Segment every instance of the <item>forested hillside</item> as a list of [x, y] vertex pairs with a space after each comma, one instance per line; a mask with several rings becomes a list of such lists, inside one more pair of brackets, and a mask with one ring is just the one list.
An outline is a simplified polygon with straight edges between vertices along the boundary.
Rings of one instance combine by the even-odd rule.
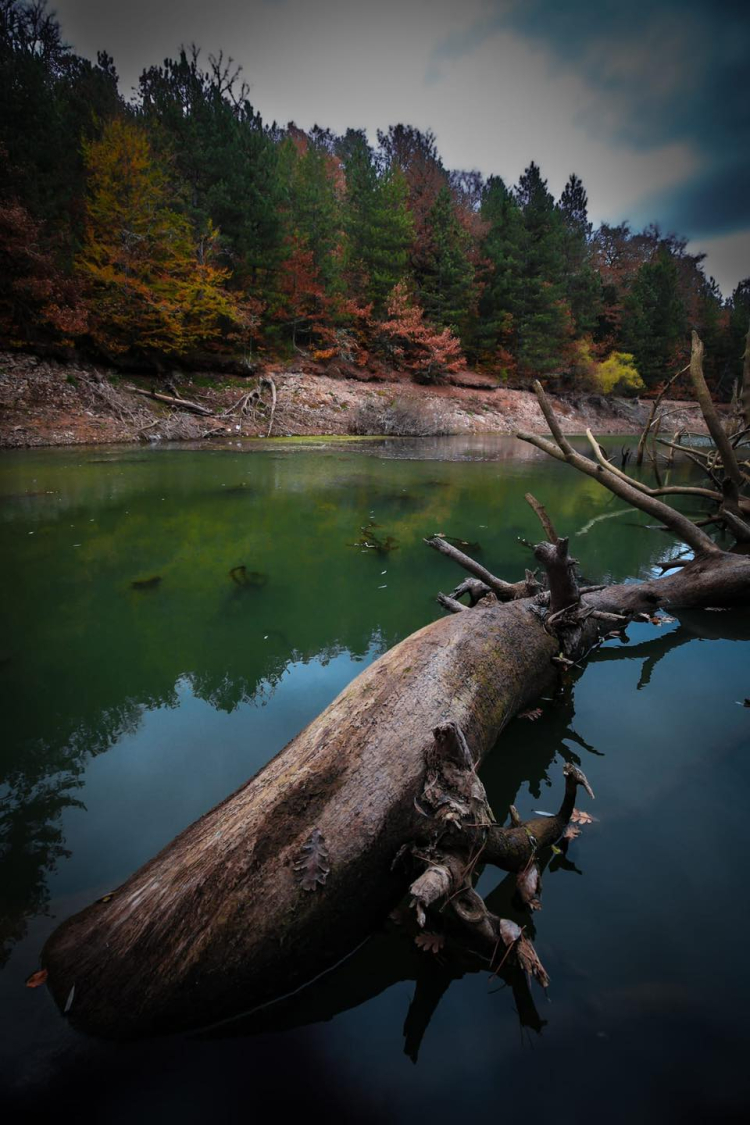
[[363, 131], [302, 130], [263, 121], [232, 62], [187, 50], [144, 72], [131, 103], [120, 96], [114, 60], [102, 52], [95, 64], [74, 54], [45, 4], [0, 0], [0, 284], [0, 337], [5, 345], [71, 351], [115, 363], [253, 364], [262, 359], [283, 359], [301, 349], [314, 360], [395, 367], [423, 382], [437, 381], [468, 363], [513, 386], [539, 375], [608, 391], [656, 387], [683, 364], [691, 326], [704, 339], [709, 382], [726, 397], [740, 375], [750, 309], [750, 277], [726, 300], [679, 235], [589, 222], [585, 186], [573, 173], [557, 201], [533, 161], [516, 184], [444, 167], [433, 134], [400, 124], [379, 133], [374, 147]]

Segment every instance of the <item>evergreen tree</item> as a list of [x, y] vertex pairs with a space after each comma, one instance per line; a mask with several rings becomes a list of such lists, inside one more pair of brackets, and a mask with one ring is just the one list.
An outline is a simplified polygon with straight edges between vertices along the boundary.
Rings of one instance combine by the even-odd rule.
[[474, 272], [468, 257], [468, 237], [457, 219], [450, 190], [444, 184], [439, 191], [429, 215], [427, 230], [427, 245], [424, 252], [422, 266], [417, 275], [419, 301], [428, 319], [436, 325], [447, 327], [461, 335], [465, 334], [472, 297]]
[[430, 244], [430, 216], [440, 190], [449, 181], [438, 152], [435, 135], [431, 131], [423, 132], [413, 127], [400, 124], [389, 128], [387, 132], [378, 131], [379, 155], [382, 166], [402, 173], [408, 187], [408, 206], [413, 222], [413, 239], [410, 255], [410, 264], [413, 272], [418, 275], [424, 264], [424, 259]]
[[283, 235], [283, 256], [278, 277], [280, 296], [275, 306], [275, 319], [288, 327], [294, 346], [302, 339], [306, 342], [330, 343], [335, 325], [345, 320], [342, 307], [344, 294], [341, 194], [343, 184], [339, 183], [340, 164], [327, 145], [311, 143], [307, 135], [291, 126], [280, 150], [281, 179], [284, 189], [281, 216]]
[[61, 234], [71, 243], [79, 234], [80, 203], [84, 190], [84, 169], [81, 142], [97, 136], [101, 121], [122, 109], [113, 62], [105, 53], [99, 53], [97, 65], [75, 55], [62, 39], [60, 27], [54, 14], [47, 11], [44, 3], [24, 3], [19, 0], [0, 0], [0, 150], [3, 154], [3, 195], [20, 201], [34, 219], [46, 220], [54, 228], [53, 237], [59, 247]]
[[593, 264], [590, 243], [592, 225], [588, 218], [588, 203], [587, 194], [581, 180], [573, 173], [566, 184], [558, 205], [564, 227], [564, 235], [562, 244], [565, 267], [565, 295], [573, 317], [576, 335], [580, 336], [592, 334], [597, 326], [602, 306], [602, 286]]
[[167, 59], [162, 67], [153, 67], [143, 72], [139, 87], [142, 119], [164, 155], [172, 160], [187, 190], [181, 203], [192, 224], [198, 245], [210, 229], [220, 228], [224, 263], [232, 269], [234, 286], [245, 288], [257, 297], [264, 297], [280, 255], [281, 233], [278, 211], [281, 194], [276, 146], [272, 135], [247, 99], [248, 87], [243, 83], [237, 86], [239, 74], [221, 58], [210, 60], [210, 70], [202, 69], [197, 48], [189, 54], [183, 49], [176, 60]]
[[679, 351], [687, 337], [687, 324], [684, 304], [679, 292], [677, 266], [667, 246], [662, 243], [653, 259], [640, 267], [626, 302], [623, 335], [628, 349], [635, 357], [637, 369], [648, 387], [657, 385], [669, 376], [679, 358]]
[[291, 139], [284, 144], [285, 191], [284, 218], [287, 234], [293, 230], [312, 254], [312, 260], [326, 290], [330, 295], [341, 289], [341, 228], [342, 224], [341, 201], [336, 189], [335, 177], [338, 162], [324, 148], [303, 139], [299, 148]]
[[352, 295], [372, 305], [374, 314], [378, 316], [384, 312], [389, 294], [406, 273], [413, 234], [413, 223], [407, 207], [408, 188], [401, 170], [388, 168], [379, 172], [372, 150], [362, 132], [349, 130], [340, 147], [346, 178], [346, 199], [344, 224], [347, 238], [346, 267]]
[[516, 198], [523, 218], [522, 258], [519, 276], [519, 293], [516, 332], [519, 365], [529, 374], [546, 374], [559, 367], [564, 360], [571, 333], [571, 315], [565, 296], [565, 230], [561, 215], [536, 164], [532, 162], [522, 175], [516, 190]]
[[728, 381], [730, 387], [742, 380], [743, 366], [743, 359], [747, 342], [748, 327], [750, 327], [750, 276], [737, 284], [729, 302], [729, 311], [726, 335], [726, 346]]
[[472, 344], [479, 358], [490, 363], [497, 363], [506, 375], [514, 369], [516, 346], [515, 325], [520, 305], [520, 274], [523, 251], [523, 225], [521, 213], [513, 195], [500, 177], [491, 177], [486, 183], [481, 201], [480, 214], [486, 225], [487, 231], [481, 245], [482, 266], [480, 272], [481, 290]]

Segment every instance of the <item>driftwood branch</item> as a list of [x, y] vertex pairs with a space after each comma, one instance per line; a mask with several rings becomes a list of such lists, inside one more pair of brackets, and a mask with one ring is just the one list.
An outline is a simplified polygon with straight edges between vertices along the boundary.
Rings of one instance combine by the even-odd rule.
[[535, 556], [543, 565], [547, 574], [550, 592], [550, 611], [555, 614], [578, 603], [580, 597], [575, 572], [575, 560], [570, 557], [568, 550], [569, 542], [567, 537], [557, 539], [555, 543], [547, 542], [538, 544], [534, 549]]
[[270, 438], [272, 430], [277, 402], [277, 392], [275, 383], [272, 377], [266, 375], [262, 377], [261, 384], [264, 384], [270, 387], [272, 395], [272, 401], [268, 428], [266, 436]]
[[646, 443], [650, 432], [654, 424], [656, 412], [661, 401], [677, 379], [688, 370], [687, 366], [669, 379], [662, 389], [653, 400], [648, 419], [638, 443], [636, 457], [636, 465], [640, 467], [642, 463]]
[[743, 364], [742, 383], [740, 398], [741, 413], [745, 430], [750, 430], [750, 324], [746, 336]]
[[565, 461], [599, 482], [606, 488], [635, 507], [654, 517], [670, 529], [679, 538], [699, 553], [717, 553], [719, 549], [707, 534], [697, 528], [689, 519], [657, 499], [643, 492], [628, 479], [624, 479], [611, 470], [575, 451], [561, 431], [551, 406], [540, 383], [535, 380], [534, 387], [541, 409], [556, 440], [556, 445], [538, 435], [521, 432], [515, 434], [518, 438], [532, 444], [559, 460]]
[[213, 411], [206, 407], [194, 402], [173, 396], [167, 395], [151, 390], [129, 386], [125, 389], [131, 393], [143, 396], [176, 408], [199, 414], [203, 416], [213, 416]]
[[469, 608], [459, 601], [452, 597], [441, 592], [439, 592], [437, 596], [437, 601], [442, 607], [452, 613], [457, 613], [468, 609]]
[[477, 578], [497, 596], [498, 600], [505, 601], [527, 596], [530, 592], [526, 581], [510, 583], [497, 577], [479, 563], [455, 547], [440, 536], [433, 536], [424, 540], [427, 545], [448, 557]]
[[468, 578], [455, 587], [450, 596], [454, 599], [458, 599], [468, 593], [470, 600], [470, 605], [472, 607], [484, 598], [492, 595], [491, 589], [484, 583], [476, 578]]
[[554, 526], [543, 504], [536, 499], [531, 493], [525, 493], [525, 499], [537, 516], [547, 536], [548, 541], [553, 544], [557, 543], [558, 536]]
[[703, 345], [697, 333], [693, 330], [690, 373], [695, 395], [712, 438], [720, 455], [725, 473], [739, 489], [744, 485], [744, 478], [737, 462], [736, 456], [730, 440], [720, 421], [706, 384], [702, 369]]

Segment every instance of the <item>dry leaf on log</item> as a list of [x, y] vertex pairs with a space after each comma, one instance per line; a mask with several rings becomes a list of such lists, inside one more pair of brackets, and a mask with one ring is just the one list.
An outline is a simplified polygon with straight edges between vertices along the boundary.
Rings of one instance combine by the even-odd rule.
[[542, 716], [542, 708], [535, 708], [521, 712], [518, 716], [518, 718], [527, 719], [531, 721], [536, 721]]
[[25, 981], [26, 987], [31, 988], [36, 988], [44, 984], [47, 981], [48, 971], [45, 969], [34, 971]]
[[517, 888], [521, 899], [530, 909], [535, 910], [541, 909], [541, 904], [539, 896], [540, 890], [540, 874], [539, 869], [535, 863], [530, 863], [517, 877]]
[[532, 943], [523, 933], [518, 941], [517, 953], [520, 964], [524, 971], [532, 975], [545, 990], [549, 984], [549, 977], [540, 960]]
[[445, 937], [441, 934], [430, 932], [419, 933], [415, 938], [415, 944], [424, 951], [438, 954], [445, 944]]
[[319, 829], [315, 828], [307, 841], [302, 847], [300, 857], [294, 866], [300, 885], [304, 890], [313, 891], [319, 886], [325, 883], [330, 870], [328, 862], [328, 852], [323, 835]]
[[574, 808], [569, 822], [574, 825], [584, 825], [593, 823], [595, 819], [592, 815], [582, 810]]

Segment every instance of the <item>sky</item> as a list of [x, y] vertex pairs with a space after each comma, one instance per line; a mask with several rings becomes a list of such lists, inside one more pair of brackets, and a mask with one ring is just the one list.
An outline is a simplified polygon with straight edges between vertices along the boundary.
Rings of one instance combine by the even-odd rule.
[[174, 56], [182, 44], [197, 43], [207, 55], [222, 50], [242, 66], [253, 104], [267, 122], [333, 129], [365, 128], [374, 142], [377, 130], [401, 122], [434, 131], [445, 166], [451, 169], [476, 169], [513, 183], [534, 159], [557, 197], [572, 171], [584, 181], [593, 222], [629, 220], [637, 228], [653, 221], [688, 238], [690, 251], [707, 253], [706, 268], [727, 295], [750, 270], [750, 0], [398, 0], [127, 0], [56, 0], [65, 39], [81, 54], [94, 58], [100, 48], [113, 54], [125, 96], [132, 91], [143, 68]]

